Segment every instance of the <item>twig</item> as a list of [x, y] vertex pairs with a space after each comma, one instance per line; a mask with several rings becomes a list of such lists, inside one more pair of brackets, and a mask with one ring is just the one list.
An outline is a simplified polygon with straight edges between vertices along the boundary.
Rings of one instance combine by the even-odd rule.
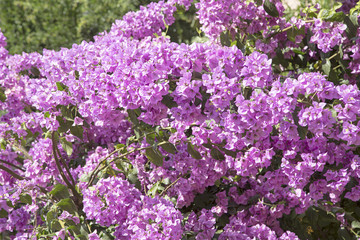
[[67, 165], [65, 161], [62, 157], [60, 152], [58, 148], [56, 147], [57, 152], [59, 157], [67, 172], [69, 176], [71, 181], [72, 181], [73, 186], [77, 185], [76, 184], [75, 181], [72, 176], [70, 170]]
[[75, 185], [72, 185], [66, 177], [64, 172], [63, 171], [61, 167], [60, 162], [57, 156], [56, 149], [55, 132], [53, 132], [52, 135], [52, 141], [53, 153], [55, 160], [56, 165], [59, 172], [62, 178], [66, 184], [71, 190], [77, 201], [76, 203], [78, 207], [82, 201], [81, 202], [81, 197], [75, 188]]
[[0, 169], [1, 169], [8, 173], [15, 178], [19, 180], [23, 180], [25, 178], [21, 176], [14, 172], [8, 168], [2, 165], [0, 165]]
[[14, 164], [1, 159], [0, 158], [0, 162], [4, 163], [11, 166], [24, 172], [25, 170], [22, 168]]
[[16, 150], [22, 152], [26, 158], [26, 159], [33, 160], [32, 158], [26, 149], [17, 143], [15, 142], [13, 142], [12, 145], [15, 149]]
[[[118, 149], [108, 155], [104, 160], [102, 160], [92, 172], [90, 176], [90, 178], [88, 182], [88, 187], [92, 185], [93, 181], [94, 181], [97, 174], [101, 171], [107, 167], [108, 166], [102, 167], [104, 168], [99, 169], [100, 165], [111, 156], [115, 154], [118, 150], [119, 151], [123, 149]], [[130, 154], [134, 152], [152, 148], [154, 146], [147, 146], [149, 147], [144, 147], [136, 148], [127, 152], [123, 154], [122, 154], [116, 158], [111, 160], [108, 164], [109, 164]], [[160, 146], [168, 143], [167, 140], [166, 142], [162, 142], [157, 144], [157, 146]]]
[[169, 189], [174, 185], [181, 179], [179, 178], [182, 178], [189, 173], [186, 173], [178, 177], [175, 181], [170, 184], [161, 192], [159, 196], [162, 197], [168, 190]]
[[341, 53], [339, 51], [337, 52], [328, 58], [328, 60], [330, 60], [334, 58], [335, 57]]
[[[269, 39], [280, 33], [281, 33], [285, 32], [295, 27], [296, 26], [292, 25], [290, 26], [285, 28], [272, 33], [273, 34], [271, 34], [267, 37], [264, 39]], [[307, 23], [311, 23], [316, 21], [314, 20], [307, 20], [303, 22]]]
[[[103, 163], [113, 155], [119, 151], [123, 149], [117, 149], [115, 150], [109, 154], [102, 160], [101, 160], [95, 168], [90, 175], [89, 182], [88, 181], [88, 186], [90, 186], [91, 185], [93, 180], [92, 180], [94, 177], [95, 172], [101, 165]], [[96, 172], [96, 173], [97, 174], [99, 172]]]

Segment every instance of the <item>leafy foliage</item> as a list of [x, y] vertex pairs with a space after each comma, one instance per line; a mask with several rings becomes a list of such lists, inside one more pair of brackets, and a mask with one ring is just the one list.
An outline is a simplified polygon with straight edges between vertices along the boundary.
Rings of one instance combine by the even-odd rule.
[[[10, 55], [5, 48], [6, 40], [0, 31], [0, 191], [0, 228], [2, 238], [111, 239], [333, 239], [357, 239], [360, 235], [360, 89], [360, 29], [360, 3], [335, 4], [327, 9], [309, 5], [297, 18], [289, 20], [280, 1], [206, 1], [170, 0], [149, 4], [115, 22], [110, 30], [94, 37], [94, 42], [84, 42], [67, 49], [18, 55]], [[104, 11], [87, 5], [83, 1], [76, 1], [63, 6], [73, 6], [71, 16], [90, 8], [97, 13]], [[15, 2], [23, 12], [27, 2]], [[177, 32], [178, 26], [189, 26], [185, 32]], [[86, 18], [80, 27], [88, 28], [85, 23], [94, 20]], [[79, 33], [91, 34], [92, 30], [75, 30]]]
[[42, 52], [43, 48], [59, 50], [61, 46], [69, 48], [75, 43], [79, 43], [84, 40], [87, 41], [92, 41], [94, 36], [101, 32], [110, 30], [112, 23], [117, 19], [121, 18], [126, 12], [136, 10], [139, 6], [148, 4], [151, 0], [124, 0], [120, 1], [114, 0], [99, 1], [91, 0], [81, 0], [77, 1], [69, 0], [40, 1], [36, 0], [14, 1], [6, 1], [0, 1], [0, 27], [7, 38], [8, 45], [8, 49], [11, 54], [24, 52]]

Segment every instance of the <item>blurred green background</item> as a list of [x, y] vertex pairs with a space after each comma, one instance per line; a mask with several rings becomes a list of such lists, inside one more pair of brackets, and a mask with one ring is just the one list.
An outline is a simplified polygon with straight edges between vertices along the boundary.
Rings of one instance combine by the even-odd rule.
[[[2, 31], [7, 38], [7, 48], [10, 54], [26, 52], [42, 52], [44, 48], [58, 50], [62, 47], [70, 48], [75, 43], [80, 44], [83, 40], [92, 41], [94, 36], [101, 32], [109, 30], [116, 19], [121, 19], [123, 15], [130, 11], [135, 11], [139, 9], [141, 5], [146, 5], [152, 2], [157, 2], [160, 0], [0, 0], [0, 27]], [[190, 43], [196, 41], [204, 41], [203, 34], [199, 34], [197, 30], [201, 27], [195, 17], [195, 9], [193, 5], [188, 12], [180, 8], [175, 14], [176, 22], [169, 29], [167, 33], [173, 42], [179, 42]], [[286, 10], [285, 12], [288, 18], [299, 14], [299, 10], [307, 6], [313, 2], [319, 2], [322, 8], [330, 8], [334, 4], [335, 0], [319, 0], [315, 1], [309, 0], [299, 1], [294, 10], [290, 8], [287, 2], [293, 2], [293, 0], [283, 0]]]
[[[93, 36], [106, 30], [110, 30], [112, 24], [116, 19], [120, 19], [126, 12], [138, 10], [141, 5], [146, 5], [151, 2], [158, 2], [158, 0], [51, 0], [0, 0], [0, 27], [7, 39], [9, 53], [12, 54], [26, 52], [42, 52], [44, 48], [58, 50], [62, 47], [70, 47], [75, 43], [79, 43], [84, 40], [89, 41], [93, 40]], [[176, 23], [170, 27], [168, 34], [171, 36], [173, 41], [180, 42], [189, 42], [194, 35], [197, 35], [196, 31], [194, 15], [195, 9], [189, 12], [178, 10]]]

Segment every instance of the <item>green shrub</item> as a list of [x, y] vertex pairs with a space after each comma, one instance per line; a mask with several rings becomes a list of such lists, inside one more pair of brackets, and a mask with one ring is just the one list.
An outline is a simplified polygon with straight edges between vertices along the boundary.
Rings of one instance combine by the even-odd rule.
[[62, 47], [70, 47], [75, 43], [79, 43], [84, 40], [91, 41], [96, 34], [110, 29], [113, 22], [129, 11], [138, 9], [140, 5], [147, 5], [152, 0], [106, 0], [102, 1], [90, 0], [54, 0], [50, 1], [30, 0], [2, 0], [0, 3], [0, 27], [7, 38], [8, 45], [7, 48], [11, 54], [26, 52], [42, 52], [43, 48], [59, 50]]

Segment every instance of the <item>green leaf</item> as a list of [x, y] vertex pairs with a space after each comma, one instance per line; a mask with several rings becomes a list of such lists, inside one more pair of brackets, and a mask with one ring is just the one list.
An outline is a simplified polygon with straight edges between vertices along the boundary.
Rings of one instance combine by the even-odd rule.
[[176, 147], [171, 143], [167, 143], [163, 145], [161, 145], [161, 149], [162, 148], [167, 152], [173, 154], [175, 154], [177, 151]]
[[114, 176], [115, 178], [116, 174], [114, 170], [111, 166], [108, 166], [106, 169], [106, 174], [111, 175], [109, 176]]
[[76, 206], [72, 199], [68, 198], [67, 198], [60, 200], [57, 204], [57, 205], [59, 208], [72, 214], [76, 214], [75, 213], [77, 210]]
[[220, 41], [222, 46], [229, 46], [227, 47], [231, 46], [231, 42], [228, 31], [224, 31], [226, 32], [222, 32], [220, 36]]
[[141, 189], [141, 183], [138, 178], [138, 176], [136, 172], [132, 172], [134, 173], [130, 173], [127, 177], [128, 181], [133, 184], [134, 184], [136, 188]]
[[64, 84], [60, 82], [56, 82], [57, 89], [60, 91], [65, 91], [68, 87]]
[[77, 240], [86, 240], [89, 238], [82, 234], [78, 234], [80, 235], [76, 235], [75, 238]]
[[213, 158], [216, 160], [225, 160], [225, 157], [223, 153], [216, 148], [214, 148], [216, 147], [212, 148], [210, 154], [212, 157]]
[[48, 111], [44, 113], [44, 116], [45, 118], [49, 118], [50, 117], [50, 113]]
[[353, 239], [350, 235], [348, 231], [343, 227], [342, 227], [338, 230], [337, 234], [338, 232], [338, 236], [339, 238], [337, 239], [346, 240]]
[[329, 59], [326, 59], [325, 63], [322, 64], [322, 70], [323, 70], [325, 74], [329, 76], [331, 68], [331, 63]]
[[228, 150], [224, 148], [220, 148], [222, 152], [223, 151], [226, 155], [233, 157], [234, 158], [236, 158], [237, 154], [237, 152], [236, 151]]
[[70, 127], [70, 130], [71, 134], [72, 134], [77, 137], [81, 139], [83, 139], [83, 133], [84, 131], [83, 126], [77, 125], [78, 126], [74, 126]]
[[360, 228], [360, 222], [358, 221], [353, 221], [351, 224], [351, 226], [353, 229], [358, 228]]
[[87, 236], [88, 236], [88, 227], [86, 225], [82, 224], [80, 227], [80, 231], [82, 235]]
[[253, 90], [251, 87], [247, 87], [243, 88], [243, 95], [246, 100], [249, 100], [252, 94]]
[[212, 149], [213, 147], [213, 146], [209, 141], [208, 143], [204, 143], [203, 146], [209, 149]]
[[177, 106], [179, 105], [175, 102], [173, 97], [172, 97], [168, 94], [169, 95], [164, 95], [162, 100], [161, 102], [166, 106], [169, 108], [179, 107]]
[[296, 36], [300, 35], [304, 35], [305, 33], [305, 28], [303, 27], [299, 29], [295, 26], [291, 28], [286, 31], [288, 40], [293, 41], [291, 42], [295, 42], [296, 38]]
[[342, 12], [337, 12], [335, 11], [336, 9], [329, 10], [325, 9], [323, 9], [319, 11], [318, 16], [317, 18], [332, 22], [334, 21], [341, 22], [344, 20], [345, 16], [346, 15]]
[[59, 123], [59, 126], [58, 131], [61, 132], [67, 132], [71, 127], [73, 123], [71, 121], [65, 120], [64, 120], [62, 116], [57, 116], [56, 118]]
[[[77, 224], [72, 220], [70, 219], [65, 219], [63, 220], [67, 226], [69, 226], [76, 227]], [[76, 234], [80, 234], [80, 230], [79, 232]]]
[[333, 7], [332, 10], [335, 11], [341, 8], [343, 4], [340, 2], [335, 2]]
[[148, 194], [150, 194], [150, 196], [156, 196], [157, 194], [158, 193], [164, 190], [164, 188], [161, 184], [161, 181], [156, 182], [150, 189], [149, 188]]
[[156, 134], [159, 135], [160, 135], [160, 126], [156, 126], [155, 129]]
[[65, 138], [61, 138], [60, 140], [63, 150], [68, 154], [66, 155], [71, 156], [73, 152], [73, 145], [72, 143], [67, 141]]
[[218, 218], [217, 222], [217, 226], [222, 227], [224, 227], [230, 222], [229, 215], [225, 214], [222, 215], [222, 216]]
[[163, 164], [163, 159], [164, 157], [156, 150], [152, 148], [147, 148], [145, 154], [149, 160], [151, 162], [157, 166], [162, 166]]
[[343, 50], [343, 46], [341, 43], [339, 46], [339, 55], [340, 59], [343, 59], [343, 54], [344, 56]]
[[0, 218], [7, 218], [8, 217], [8, 213], [5, 209], [1, 209], [0, 212]]
[[56, 198], [60, 200], [60, 199], [69, 198], [70, 196], [68, 189], [65, 185], [60, 184], [56, 184], [52, 191], [49, 192], [49, 194]]
[[67, 120], [73, 121], [73, 120], [75, 117], [74, 111], [75, 109], [73, 106], [69, 105], [70, 106], [65, 106], [61, 105], [60, 110], [63, 117]]
[[53, 232], [56, 232], [61, 230], [62, 228], [61, 224], [60, 224], [59, 220], [55, 219], [51, 222], [51, 227], [50, 227]]
[[57, 218], [57, 216], [56, 211], [53, 209], [49, 211], [46, 215], [46, 220], [49, 227], [51, 226], [52, 219], [53, 220]]
[[303, 139], [305, 139], [308, 131], [308, 128], [303, 126], [299, 125], [299, 119], [298, 114], [300, 110], [299, 106], [298, 108], [297, 106], [292, 114], [293, 119], [296, 126], [297, 126], [297, 130], [300, 138]]
[[190, 155], [194, 158], [197, 159], [201, 159], [202, 157], [200, 153], [196, 150], [195, 149], [193, 145], [189, 142], [187, 146], [187, 150]]
[[33, 66], [32, 66], [30, 70], [32, 75], [35, 77], [39, 77], [40, 76], [40, 72], [39, 69]]
[[217, 179], [214, 184], [214, 185], [218, 187], [222, 184], [221, 183], [220, 179]]
[[133, 130], [135, 134], [136, 139], [135, 137], [135, 139], [139, 140], [141, 136], [141, 132], [138, 128], [134, 128]]
[[7, 200], [6, 202], [7, 206], [11, 208], [15, 208], [15, 207], [10, 200]]
[[339, 83], [339, 79], [337, 73], [332, 69], [331, 69], [328, 76], [328, 80], [332, 82], [336, 85], [340, 84]]
[[[276, 55], [273, 59], [273, 62], [276, 66], [276, 64], [280, 64], [284, 67], [287, 68], [289, 64], [289, 62], [284, 58], [284, 54], [280, 51], [278, 51], [277, 50]], [[295, 39], [294, 40], [295, 42]]]
[[[73, 232], [74, 234], [72, 235], [76, 235], [81, 234], [79, 227], [80, 226], [75, 226], [74, 224], [70, 224], [70, 225], [67, 229]], [[67, 224], [69, 223], [65, 220]], [[72, 221], [71, 219], [72, 223], [75, 223]]]
[[28, 204], [32, 204], [32, 197], [28, 194], [24, 194], [20, 195], [20, 202], [23, 203]]
[[323, 19], [329, 16], [330, 12], [328, 9], [321, 9], [318, 14], [317, 18], [322, 19]]
[[139, 120], [136, 118], [138, 117], [133, 109], [128, 109], [127, 112], [131, 122], [136, 126], [139, 124]]
[[0, 139], [0, 148], [4, 150], [6, 149], [6, 141], [5, 141], [2, 139]]
[[308, 131], [308, 128], [307, 127], [299, 126], [301, 125], [297, 126], [297, 130], [300, 138], [303, 139], [305, 139]]
[[79, 80], [80, 75], [79, 72], [80, 71], [75, 70], [74, 73], [76, 79]]
[[360, 218], [360, 207], [355, 207], [354, 212], [357, 216], [357, 218]]
[[304, 52], [300, 50], [295, 48], [294, 50], [293, 48], [293, 52], [297, 54], [304, 55], [305, 55], [305, 52]]
[[123, 144], [120, 143], [114, 146], [116, 150], [117, 149], [120, 149], [125, 147], [127, 145]]
[[350, 39], [354, 39], [352, 38], [356, 37], [357, 29], [357, 25], [358, 25], [357, 21], [357, 17], [354, 18], [354, 15], [349, 15], [351, 16], [345, 16], [344, 21], [344, 22], [347, 26], [346, 32], [347, 36]]
[[150, 133], [152, 134], [147, 134], [146, 137], [146, 142], [150, 144], [151, 145], [153, 145], [155, 142], [155, 135], [156, 137], [155, 133]]
[[279, 17], [279, 13], [276, 7], [276, 5], [268, 0], [265, 0], [264, 4], [263, 5], [264, 9], [270, 16], [275, 17]]
[[5, 102], [7, 98], [4, 91], [4, 88], [0, 87], [0, 100], [1, 102]]
[[346, 15], [342, 12], [331, 12], [328, 16], [324, 18], [324, 20], [332, 22], [336, 21], [337, 22], [342, 22], [344, 20], [345, 16]]

